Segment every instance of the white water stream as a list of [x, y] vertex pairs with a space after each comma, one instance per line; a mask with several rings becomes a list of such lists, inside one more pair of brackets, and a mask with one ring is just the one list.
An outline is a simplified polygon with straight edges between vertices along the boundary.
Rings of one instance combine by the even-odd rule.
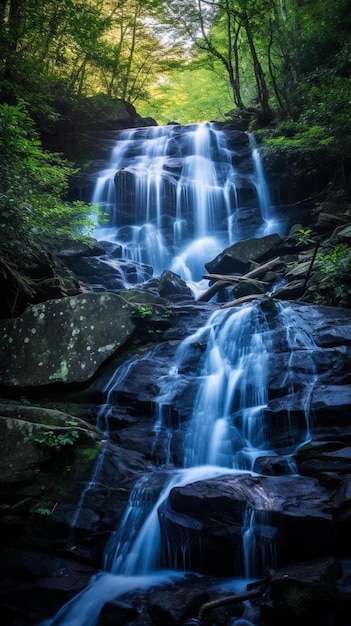
[[[106, 547], [101, 571], [86, 588], [59, 611], [55, 617], [45, 622], [45, 626], [95, 626], [102, 606], [108, 601], [130, 592], [183, 579], [185, 573], [169, 569], [173, 557], [162, 550], [158, 517], [158, 510], [173, 487], [217, 476], [253, 471], [254, 462], [259, 456], [280, 454], [272, 447], [265, 417], [270, 353], [272, 349], [272, 337], [266, 317], [259, 306], [249, 305], [237, 310], [219, 310], [213, 313], [206, 325], [181, 343], [170, 366], [168, 375], [159, 381], [160, 393], [155, 419], [155, 438], [167, 429], [169, 443], [173, 435], [162, 413], [171, 388], [175, 385], [192, 345], [202, 341], [206, 346], [195, 374], [197, 391], [194, 399], [192, 415], [184, 429], [183, 468], [172, 469], [170, 452], [164, 481], [164, 485], [155, 502], [148, 485], [149, 476], [145, 476], [134, 488], [120, 523]], [[260, 216], [258, 228], [251, 236], [273, 232], [268, 192], [256, 147], [247, 147], [255, 165], [246, 173], [240, 172], [233, 166], [233, 149], [228, 149], [224, 135], [209, 123], [188, 127], [158, 127], [120, 132], [108, 166], [99, 176], [93, 199], [106, 209], [109, 215], [109, 227], [96, 230], [97, 237], [121, 244], [125, 258], [152, 265], [156, 275], [168, 267], [190, 282], [199, 281], [205, 263], [225, 247], [240, 238], [241, 199], [250, 189]], [[268, 554], [259, 553], [251, 534], [256, 521], [254, 513], [248, 509], [243, 525], [244, 580], [232, 580], [230, 590], [245, 588], [248, 578], [261, 573]], [[131, 363], [127, 363], [113, 375], [105, 390], [106, 399], [98, 415], [98, 426], [108, 438], [108, 418], [112, 394], [128, 371]], [[294, 344], [304, 342], [308, 359], [314, 348], [308, 337], [296, 333], [291, 322], [294, 313], [283, 306], [280, 311], [280, 323], [288, 328], [286, 342], [294, 360]], [[185, 571], [192, 566], [184, 545], [183, 563]], [[306, 438], [309, 432], [308, 393], [306, 399]], [[120, 173], [119, 186], [114, 184], [116, 172]], [[98, 479], [98, 463], [92, 480]], [[79, 516], [79, 509], [73, 521], [73, 528]], [[298, 442], [292, 441], [291, 452]], [[78, 509], [85, 499], [83, 493]], [[267, 551], [274, 549], [267, 543]]]
[[225, 248], [243, 238], [278, 232], [279, 224], [272, 216], [271, 201], [258, 150], [252, 135], [248, 135], [246, 144], [229, 148], [226, 134], [216, 128], [214, 124], [204, 123], [190, 126], [169, 126], [127, 130], [120, 132], [106, 168], [101, 171], [97, 179], [92, 200], [108, 214], [108, 225], [96, 230], [96, 237], [114, 242], [122, 247], [124, 258], [151, 266], [156, 276], [168, 268], [178, 274], [197, 291], [205, 264]]
[[[223, 475], [252, 472], [254, 461], [262, 454], [279, 455], [278, 451], [271, 448], [264, 410], [268, 401], [266, 393], [269, 359], [272, 340], [266, 317], [258, 305], [247, 305], [238, 310], [218, 310], [213, 313], [207, 325], [181, 343], [170, 366], [169, 374], [160, 381], [160, 401], [155, 421], [156, 436], [164, 427], [162, 421], [162, 401], [167, 400], [167, 390], [177, 383], [177, 378], [192, 345], [205, 338], [206, 346], [197, 374], [197, 392], [194, 399], [192, 416], [185, 428], [183, 469], [159, 470], [165, 474], [164, 486], [156, 500], [152, 499], [153, 488], [148, 486], [150, 475], [143, 477], [134, 488], [120, 523], [106, 547], [101, 571], [84, 591], [63, 607], [53, 619], [45, 622], [45, 626], [94, 626], [104, 603], [133, 590], [140, 590], [178, 580], [184, 576], [182, 572], [169, 570], [172, 554], [165, 554], [162, 548], [158, 515], [158, 510], [173, 487]], [[262, 569], [275, 552], [270, 542], [256, 546], [254, 531], [255, 523], [265, 524], [266, 520], [248, 508], [243, 523], [243, 548], [244, 563], [243, 580], [232, 580], [232, 588], [245, 587], [247, 580], [262, 573]], [[313, 379], [313, 342], [302, 330], [294, 331], [294, 312], [290, 307], [282, 306], [278, 314], [279, 322], [285, 326], [285, 339], [290, 352], [290, 363], [293, 370], [294, 349], [303, 346]], [[128, 371], [129, 363], [115, 373], [106, 389], [108, 398]], [[184, 571], [192, 568], [186, 544], [183, 548]], [[309, 436], [309, 412], [308, 408], [309, 390], [306, 391], [306, 423], [305, 438]], [[300, 434], [291, 447], [292, 452], [300, 441]], [[106, 402], [104, 410], [108, 413], [110, 405]]]

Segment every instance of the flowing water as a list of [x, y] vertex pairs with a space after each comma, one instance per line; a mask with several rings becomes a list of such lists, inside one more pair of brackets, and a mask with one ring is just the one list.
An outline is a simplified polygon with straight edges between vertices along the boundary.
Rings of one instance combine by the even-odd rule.
[[[161, 468], [155, 474], [164, 473], [164, 486], [156, 497], [152, 474], [144, 476], [134, 487], [119, 525], [106, 547], [101, 571], [91, 582], [87, 588], [62, 608], [53, 619], [45, 622], [46, 626], [94, 626], [104, 603], [126, 593], [176, 581], [182, 578], [183, 573], [179, 571], [179, 555], [172, 551], [182, 551], [183, 571], [191, 571], [191, 559], [186, 546], [162, 546], [158, 511], [173, 487], [223, 475], [252, 472], [255, 460], [262, 455], [280, 455], [270, 444], [270, 431], [265, 422], [265, 409], [267, 405], [267, 379], [272, 338], [266, 316], [259, 305], [247, 305], [238, 310], [218, 310], [211, 315], [208, 324], [182, 342], [176, 352], [168, 374], [160, 384], [160, 392], [155, 419], [155, 438], [163, 428], [169, 428], [163, 418], [163, 407], [167, 402], [169, 390], [175, 386], [193, 345], [205, 339], [206, 347], [195, 373], [197, 391], [194, 398], [192, 416], [184, 428], [184, 447], [183, 468], [171, 468], [171, 458], [166, 469]], [[232, 580], [232, 591], [240, 584], [244, 587], [250, 578], [261, 575], [267, 562], [274, 558], [274, 546], [269, 540], [256, 544], [256, 525], [267, 525], [267, 512], [253, 511], [248, 507], [243, 520], [242, 543], [244, 565], [241, 579]], [[309, 383], [306, 387], [306, 423], [303, 438], [309, 437], [309, 419], [308, 400], [314, 377], [313, 354], [315, 346], [303, 330], [293, 331], [294, 311], [288, 306], [279, 306], [277, 325], [284, 329], [284, 337], [290, 353], [290, 365], [293, 371], [295, 348], [303, 347], [310, 372]], [[106, 401], [101, 410], [99, 418], [106, 435], [112, 392], [128, 372], [132, 361], [118, 369], [106, 387]], [[296, 440], [289, 442], [292, 452], [301, 441], [301, 432], [291, 423], [286, 426], [296, 433]], [[293, 393], [292, 378], [285, 381], [286, 387]]]
[[[100, 572], [82, 592], [61, 609], [55, 617], [45, 622], [46, 626], [95, 626], [101, 609], [105, 602], [130, 592], [183, 579], [185, 573], [179, 570], [179, 550], [184, 571], [193, 569], [186, 545], [175, 548], [161, 542], [158, 511], [173, 487], [228, 474], [253, 473], [255, 463], [261, 455], [279, 456], [280, 452], [272, 443], [272, 433], [267, 420], [267, 382], [274, 337], [268, 317], [260, 305], [247, 305], [238, 310], [224, 309], [214, 311], [205, 326], [183, 341], [176, 350], [167, 375], [158, 381], [160, 391], [154, 418], [154, 440], [165, 434], [168, 447], [166, 465], [155, 472], [163, 475], [163, 487], [155, 493], [152, 473], [143, 477], [134, 488], [119, 525], [106, 547]], [[97, 230], [99, 237], [121, 243], [126, 258], [152, 265], [157, 274], [170, 267], [189, 281], [198, 281], [205, 261], [241, 236], [243, 206], [251, 193], [256, 214], [250, 235], [272, 232], [272, 210], [257, 150], [250, 142], [245, 149], [252, 166], [240, 171], [233, 164], [234, 149], [227, 146], [225, 136], [210, 123], [184, 128], [175, 126], [131, 130], [120, 133], [108, 167], [98, 178], [93, 200], [104, 206], [109, 215], [109, 227]], [[280, 306], [275, 321], [283, 333], [290, 360], [284, 387], [293, 395], [295, 382], [288, 372], [294, 370], [295, 348], [303, 346], [309, 366], [309, 382], [305, 389], [305, 427], [296, 428], [292, 421], [285, 426], [297, 434], [283, 454], [291, 454], [302, 440], [308, 438], [310, 426], [309, 399], [314, 382], [313, 343], [303, 331], [294, 330], [294, 313], [288, 306]], [[170, 392], [179, 384], [180, 377], [190, 379], [196, 386], [190, 418], [181, 427], [183, 442], [182, 467], [172, 468], [172, 445], [173, 432], [166, 415]], [[248, 507], [243, 520], [242, 545], [244, 564], [241, 578], [232, 582], [231, 589], [244, 588], [248, 579], [262, 574], [266, 561], [272, 557], [275, 548], [270, 542], [256, 547], [253, 530], [258, 523], [265, 524], [265, 520]], [[132, 365], [131, 360], [116, 371], [105, 389], [105, 400], [98, 415], [98, 426], [107, 440], [113, 395]], [[192, 347], [198, 344], [205, 345], [202, 355], [189, 374], [185, 365], [189, 361]], [[83, 492], [72, 526], [77, 523], [84, 498]], [[92, 480], [97, 480], [100, 468], [98, 460]]]
[[280, 226], [275, 217], [256, 144], [252, 135], [240, 134], [241, 138], [238, 144], [228, 134], [216, 129], [214, 124], [204, 123], [190, 126], [168, 126], [126, 130], [119, 133], [107, 167], [98, 175], [92, 200], [108, 214], [108, 225], [95, 231], [98, 238], [112, 241], [121, 246], [124, 258], [151, 266], [157, 276], [167, 269], [171, 269], [196, 289], [207, 262], [228, 246], [241, 239], [279, 231]]

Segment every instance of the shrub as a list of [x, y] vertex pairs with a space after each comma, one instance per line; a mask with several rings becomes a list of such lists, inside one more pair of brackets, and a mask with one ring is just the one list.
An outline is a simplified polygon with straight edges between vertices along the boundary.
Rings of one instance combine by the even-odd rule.
[[44, 152], [35, 131], [33, 122], [26, 111], [25, 104], [21, 101], [16, 107], [6, 104], [0, 105], [0, 157], [2, 165], [0, 172], [0, 246], [4, 257], [17, 263], [24, 257], [30, 257], [33, 252], [27, 245], [44, 246], [61, 237], [80, 238], [86, 239], [95, 223], [93, 214], [98, 211], [93, 206], [77, 202], [70, 205], [63, 200], [68, 188], [68, 178], [76, 172], [71, 165], [65, 161], [57, 154]]
[[347, 307], [351, 307], [351, 249], [345, 244], [340, 244], [335, 246], [331, 252], [317, 254], [316, 261], [316, 267], [321, 273], [321, 278], [318, 285], [318, 304], [333, 305]]

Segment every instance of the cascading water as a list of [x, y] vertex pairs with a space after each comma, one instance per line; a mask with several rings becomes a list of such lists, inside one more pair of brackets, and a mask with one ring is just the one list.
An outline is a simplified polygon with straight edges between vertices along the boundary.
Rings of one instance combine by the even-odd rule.
[[[170, 427], [163, 419], [163, 408], [167, 404], [169, 391], [176, 384], [193, 346], [203, 341], [206, 346], [195, 373], [197, 386], [191, 418], [184, 426], [184, 450], [183, 469], [168, 467], [155, 473], [143, 477], [134, 488], [118, 528], [106, 546], [102, 571], [84, 591], [62, 608], [52, 620], [45, 622], [45, 626], [95, 626], [103, 603], [134, 589], [141, 589], [174, 581], [182, 577], [181, 572], [169, 569], [175, 565], [179, 570], [179, 558], [173, 555], [170, 543], [165, 549], [161, 542], [158, 510], [167, 499], [172, 488], [213, 477], [252, 473], [255, 460], [264, 454], [279, 455], [270, 442], [271, 431], [265, 421], [265, 412], [268, 400], [266, 391], [272, 335], [266, 316], [260, 305], [247, 305], [238, 310], [222, 309], [214, 312], [205, 326], [182, 342], [176, 352], [168, 374], [160, 382], [160, 394], [155, 419], [155, 437], [164, 428]], [[261, 575], [266, 563], [274, 557], [274, 545], [266, 533], [267, 515], [266, 511], [253, 512], [248, 505], [243, 521], [242, 541], [243, 561], [242, 578]], [[310, 373], [312, 382], [307, 385], [307, 396], [313, 380], [313, 358], [314, 344], [302, 330], [292, 332], [293, 311], [287, 306], [277, 305], [276, 322], [284, 331], [286, 345], [291, 354], [291, 364], [296, 346], [303, 346], [307, 360], [311, 360]], [[106, 388], [107, 400], [102, 411], [108, 414], [113, 393], [133, 362], [129, 362], [114, 374]], [[177, 547], [184, 569], [192, 569], [191, 558], [186, 543]], [[290, 442], [291, 451], [301, 442], [301, 433], [296, 429], [296, 439]], [[263, 527], [263, 539], [257, 545], [257, 524]], [[305, 438], [309, 435], [308, 404], [306, 400], [306, 421]], [[109, 419], [102, 419], [101, 423], [107, 433]], [[163, 487], [159, 487], [160, 474], [163, 479]], [[285, 381], [288, 389], [291, 382]]]
[[269, 351], [269, 338], [266, 342], [264, 331], [268, 329], [265, 319], [260, 310], [254, 307], [244, 307], [234, 314], [222, 310], [212, 315], [203, 368], [200, 374], [200, 382], [194, 405], [193, 418], [188, 428], [185, 440], [184, 463], [186, 467], [209, 464], [240, 469], [252, 469], [252, 452], [263, 444], [262, 412], [267, 403], [267, 362]]
[[[160, 389], [154, 421], [155, 442], [163, 433], [167, 442], [166, 466], [142, 478], [134, 488], [119, 525], [106, 547], [101, 571], [82, 592], [61, 609], [54, 618], [45, 622], [45, 626], [95, 626], [102, 606], [108, 601], [131, 591], [169, 583], [185, 576], [179, 569], [192, 570], [192, 561], [186, 540], [175, 548], [170, 542], [161, 540], [158, 512], [167, 499], [173, 487], [220, 476], [253, 475], [257, 459], [264, 455], [279, 456], [280, 452], [272, 443], [272, 432], [267, 420], [267, 381], [273, 336], [266, 315], [260, 305], [247, 305], [238, 310], [215, 310], [206, 325], [181, 343], [169, 368], [169, 373], [157, 382]], [[239, 169], [235, 166], [236, 148], [229, 148], [224, 135], [210, 123], [187, 127], [173, 126], [131, 130], [120, 133], [108, 167], [98, 178], [93, 199], [105, 209], [109, 216], [109, 227], [98, 229], [97, 236], [121, 244], [125, 258], [152, 265], [157, 274], [169, 267], [188, 281], [199, 280], [205, 262], [228, 245], [245, 236], [255, 236], [271, 228], [270, 203], [256, 149], [249, 145], [249, 136], [240, 151], [246, 155], [246, 167]], [[266, 525], [266, 511], [253, 511], [248, 505], [242, 521], [242, 543], [243, 565], [241, 576], [231, 583], [231, 589], [243, 587], [251, 576], [262, 575], [267, 559], [274, 558], [274, 546], [268, 535], [256, 545], [256, 524]], [[195, 379], [196, 389], [190, 419], [177, 426], [183, 438], [182, 468], [172, 466], [172, 428], [167, 417], [168, 399], [181, 377]], [[311, 362], [312, 381], [306, 393], [306, 429], [302, 434], [300, 425], [290, 440], [290, 453], [309, 433], [309, 411], [308, 400], [313, 380], [313, 346], [306, 335], [291, 333], [287, 324], [286, 345], [293, 365], [295, 344], [306, 345], [306, 354]], [[106, 399], [98, 415], [98, 427], [108, 439], [109, 419], [115, 391], [131, 365], [132, 360], [116, 371], [105, 389]], [[205, 346], [200, 360], [189, 375], [185, 364], [189, 362], [192, 347], [200, 342]], [[282, 305], [276, 315], [276, 322], [283, 329], [293, 314]], [[284, 384], [290, 393], [295, 392], [288, 378]], [[94, 480], [101, 467], [97, 464]]]
[[96, 237], [113, 241], [121, 246], [125, 258], [152, 266], [156, 275], [169, 268], [190, 283], [200, 280], [206, 262], [226, 247], [245, 237], [251, 237], [272, 232], [271, 205], [268, 189], [264, 179], [259, 154], [251, 136], [241, 133], [232, 134], [218, 130], [214, 124], [205, 123], [189, 126], [175, 125], [128, 130], [119, 133], [107, 168], [99, 173], [92, 200], [108, 214], [108, 228], [97, 228]]

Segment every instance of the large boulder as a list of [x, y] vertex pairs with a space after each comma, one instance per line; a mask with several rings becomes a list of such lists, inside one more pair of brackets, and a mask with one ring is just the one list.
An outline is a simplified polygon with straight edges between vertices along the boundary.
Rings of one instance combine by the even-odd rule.
[[87, 293], [76, 296], [50, 301], [27, 308], [20, 317], [4, 322], [0, 325], [1, 334], [0, 343], [0, 378], [2, 386], [11, 387], [35, 387], [56, 383], [79, 383], [89, 380], [96, 372], [103, 362], [127, 341], [134, 332], [135, 326], [132, 320], [133, 307], [117, 294], [106, 293], [102, 294]]
[[238, 242], [227, 248], [215, 258], [206, 264], [206, 268], [209, 273], [219, 273], [223, 274], [238, 273], [245, 273], [249, 269], [251, 262], [255, 262], [262, 263], [271, 259], [279, 255], [279, 249], [283, 242], [279, 235], [275, 234], [271, 234], [264, 237], [248, 239]]
[[159, 514], [162, 536], [177, 565], [185, 561], [188, 567], [207, 574], [236, 575], [242, 572], [245, 559], [253, 565], [257, 576], [270, 558], [279, 566], [301, 559], [311, 559], [327, 555], [336, 550], [337, 538], [331, 511], [332, 497], [314, 478], [296, 478], [292, 476], [266, 477], [245, 473], [205, 480], [174, 488], [170, 492], [168, 501], [160, 507]]
[[125, 259], [119, 259], [110, 254], [104, 252], [102, 256], [87, 256], [68, 258], [65, 259], [66, 264], [78, 279], [94, 291], [115, 291], [124, 289], [126, 285], [135, 284], [150, 279], [152, 276], [153, 271], [150, 266]]
[[304, 563], [299, 563], [276, 572], [272, 578], [267, 596], [261, 604], [260, 613], [265, 623], [277, 625], [283, 624], [287, 626], [292, 626], [298, 623], [302, 626], [309, 626], [313, 624], [337, 623], [324, 620], [325, 616], [337, 607], [338, 597], [338, 590], [337, 585], [342, 573], [341, 566], [332, 557]]
[[24, 494], [29, 491], [28, 485], [35, 480], [39, 491], [41, 487], [38, 478], [38, 469], [41, 464], [47, 464], [53, 457], [57, 459], [57, 452], [76, 445], [83, 446], [98, 450], [97, 444], [100, 440], [100, 435], [97, 429], [80, 419], [57, 410], [34, 406], [15, 404], [0, 404], [0, 437], [3, 443], [0, 461], [0, 495], [5, 496], [11, 494], [12, 499], [14, 495], [14, 489], [20, 489], [22, 484]]

